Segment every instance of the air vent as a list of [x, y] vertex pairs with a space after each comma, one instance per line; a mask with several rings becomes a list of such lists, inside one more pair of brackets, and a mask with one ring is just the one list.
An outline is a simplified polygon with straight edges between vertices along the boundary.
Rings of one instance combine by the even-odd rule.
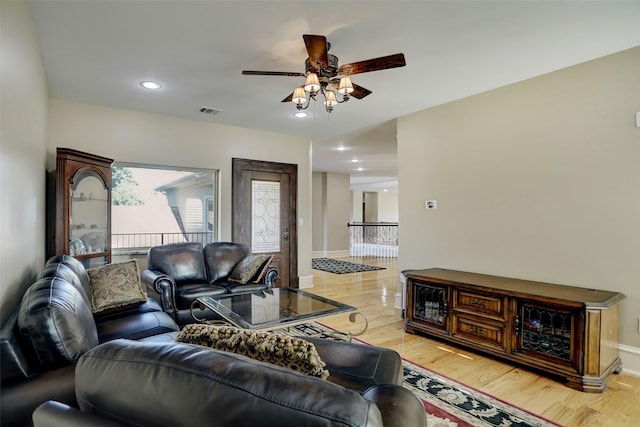
[[217, 109], [208, 107], [201, 107], [199, 111], [202, 113], [206, 114], [215, 115], [221, 112], [222, 110]]

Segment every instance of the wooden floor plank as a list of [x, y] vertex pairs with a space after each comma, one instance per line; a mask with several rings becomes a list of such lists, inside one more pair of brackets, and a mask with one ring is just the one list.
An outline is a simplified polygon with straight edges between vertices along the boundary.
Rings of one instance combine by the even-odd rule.
[[[307, 291], [355, 306], [367, 317], [369, 324], [367, 331], [358, 338], [368, 343], [395, 349], [405, 358], [467, 385], [568, 427], [592, 426], [597, 427], [640, 427], [640, 378], [626, 374], [612, 375], [607, 379], [607, 390], [603, 394], [585, 393], [571, 389], [555, 379], [539, 375], [535, 372], [488, 357], [467, 349], [417, 335], [406, 334], [403, 329], [403, 322], [400, 309], [393, 308], [399, 277], [395, 258], [368, 258], [339, 258], [341, 260], [383, 267], [386, 269], [360, 273], [334, 274], [314, 269], [313, 287]], [[341, 331], [359, 331], [364, 323], [359, 317], [353, 325], [345, 314], [322, 319], [321, 323]]]

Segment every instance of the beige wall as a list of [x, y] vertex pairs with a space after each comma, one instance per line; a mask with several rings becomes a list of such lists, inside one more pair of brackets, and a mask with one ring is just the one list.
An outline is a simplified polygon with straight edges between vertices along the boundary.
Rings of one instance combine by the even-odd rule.
[[0, 321], [4, 323], [17, 304], [27, 286], [31, 284], [44, 262], [45, 250], [45, 170], [48, 115], [48, 88], [29, 10], [26, 2], [15, 2], [1, 1], [0, 5], [1, 25], [1, 97], [0, 193]]
[[325, 255], [324, 251], [325, 243], [325, 225], [326, 213], [324, 182], [325, 182], [323, 173], [312, 173], [312, 249], [314, 256], [321, 257]]
[[[429, 267], [440, 267], [619, 291], [627, 295], [621, 306], [621, 343], [640, 348], [638, 325], [640, 313], [640, 128], [635, 127], [635, 112], [640, 111], [640, 49], [633, 49], [482, 94], [409, 115], [398, 120], [400, 243], [399, 269]], [[425, 210], [424, 201], [438, 199], [438, 210]]]
[[361, 190], [351, 190], [351, 197], [352, 206], [351, 221], [353, 222], [363, 222], [363, 198], [364, 192]]
[[[183, 119], [53, 99], [50, 104], [51, 115], [48, 168], [53, 169], [56, 147], [67, 147], [89, 152], [114, 159], [119, 162], [149, 164], [194, 168], [216, 169], [220, 171], [220, 240], [231, 240], [231, 158], [241, 158], [298, 164], [298, 217], [302, 219], [304, 224], [311, 224], [310, 167], [310, 142], [299, 137]], [[299, 248], [299, 276], [311, 275], [311, 228], [303, 226], [298, 226]]]
[[313, 240], [314, 256], [340, 257], [349, 255], [349, 231], [347, 225], [351, 217], [352, 203], [350, 188], [350, 176], [345, 174], [323, 172], [321, 173], [313, 173]]
[[398, 206], [398, 197], [397, 193], [395, 193], [380, 191], [382, 192], [378, 192], [378, 222], [398, 222], [399, 217]]
[[378, 192], [364, 192], [364, 212], [363, 214], [364, 222], [378, 222]]

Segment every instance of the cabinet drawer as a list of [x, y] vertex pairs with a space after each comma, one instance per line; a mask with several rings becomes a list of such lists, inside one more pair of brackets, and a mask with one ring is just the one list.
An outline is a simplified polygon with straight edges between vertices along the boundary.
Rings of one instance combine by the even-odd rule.
[[506, 297], [495, 295], [488, 295], [464, 291], [465, 290], [457, 290], [455, 293], [455, 310], [461, 310], [480, 315], [487, 315], [494, 316], [501, 320], [506, 320]]
[[500, 350], [506, 350], [505, 337], [506, 337], [504, 325], [485, 322], [475, 319], [459, 316], [455, 316], [455, 327], [454, 334], [459, 338], [463, 338], [467, 340], [471, 340], [484, 345], [487, 345]]

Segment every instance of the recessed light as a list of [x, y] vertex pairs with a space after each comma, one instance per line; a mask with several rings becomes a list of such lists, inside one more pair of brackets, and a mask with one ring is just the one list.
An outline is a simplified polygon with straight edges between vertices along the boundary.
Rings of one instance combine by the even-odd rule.
[[364, 169], [365, 168], [360, 167], [355, 170], [359, 171], [363, 171]]
[[306, 118], [308, 115], [309, 114], [303, 111], [300, 111], [293, 114], [293, 116], [297, 118]]
[[337, 148], [338, 151], [342, 151], [346, 150], [346, 148], [342, 146], [341, 146]]
[[359, 161], [356, 159], [352, 159], [351, 163], [352, 161], [352, 163], [356, 163]]
[[153, 90], [161, 88], [161, 86], [159, 83], [151, 81], [141, 81], [140, 84], [143, 88], [149, 89]]

